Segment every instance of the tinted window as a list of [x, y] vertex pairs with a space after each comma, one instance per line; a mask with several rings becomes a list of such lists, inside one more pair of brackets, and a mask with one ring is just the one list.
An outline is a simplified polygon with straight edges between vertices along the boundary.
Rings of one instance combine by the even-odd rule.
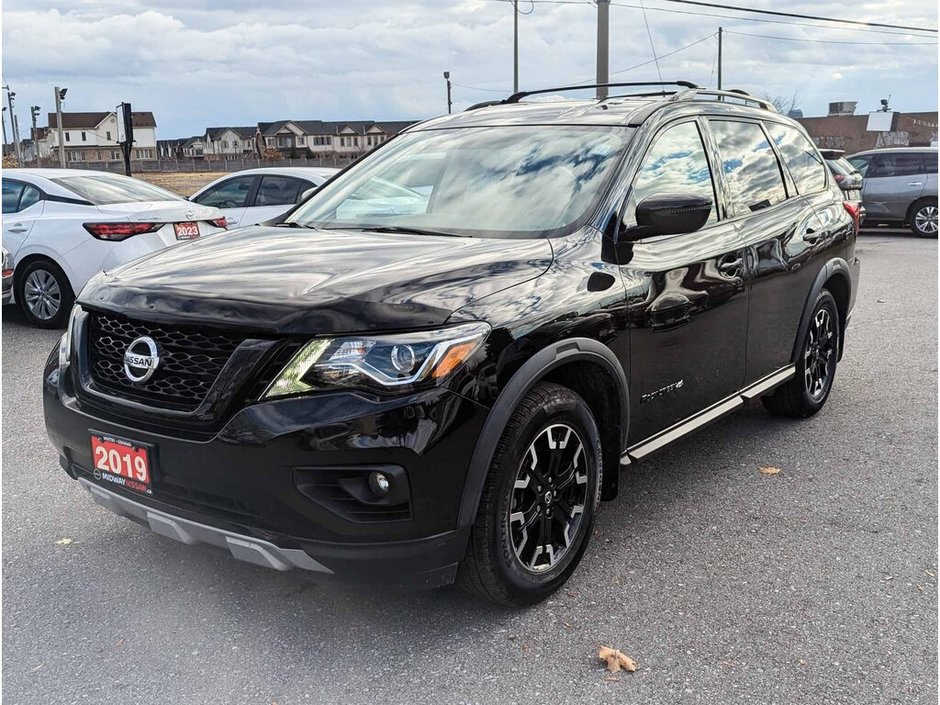
[[[707, 158], [696, 123], [688, 122], [668, 128], [657, 137], [636, 176], [627, 205], [625, 222], [629, 226], [636, 225], [635, 216], [636, 206], [645, 198], [654, 194], [677, 193], [695, 195], [705, 197], [714, 204], [715, 198], [712, 178]], [[713, 206], [707, 222], [717, 221], [717, 209]]]
[[230, 179], [212, 187], [193, 200], [202, 205], [223, 208], [231, 208], [242, 207], [246, 205], [248, 195], [255, 180], [255, 176], [243, 176]]
[[59, 177], [50, 179], [94, 205], [155, 201], [183, 200], [180, 196], [148, 183], [127, 177], [113, 174], [92, 174], [75, 176]]
[[862, 176], [866, 176], [868, 168], [870, 164], [871, 156], [861, 156], [859, 157], [850, 157], [848, 160]]
[[907, 176], [926, 173], [921, 155], [909, 153], [894, 153], [892, 154], [880, 154], [874, 155], [866, 176], [870, 178], [877, 178]]
[[765, 124], [782, 157], [799, 193], [804, 194], [815, 193], [825, 188], [826, 181], [825, 170], [822, 159], [812, 143], [800, 132], [794, 128], [774, 123]]
[[938, 173], [938, 153], [927, 153], [922, 155], [925, 167], [925, 173]]
[[710, 120], [709, 124], [718, 144], [725, 179], [729, 186], [733, 210], [736, 215], [742, 215], [780, 203], [786, 198], [782, 177], [777, 159], [760, 126], [756, 123]]
[[415, 228], [486, 237], [548, 237], [569, 232], [587, 221], [613, 175], [631, 128], [564, 126], [495, 126], [406, 132], [325, 185], [288, 220], [328, 228], [386, 227]]
[[258, 191], [255, 198], [255, 206], [292, 205], [299, 201], [299, 195], [307, 184], [298, 179], [289, 177], [273, 175], [262, 176]]
[[2, 213], [12, 213], [17, 212], [19, 199], [23, 189], [23, 184], [5, 179], [2, 182]]
[[34, 186], [26, 184], [20, 197], [18, 210], [21, 211], [41, 200], [42, 193]]

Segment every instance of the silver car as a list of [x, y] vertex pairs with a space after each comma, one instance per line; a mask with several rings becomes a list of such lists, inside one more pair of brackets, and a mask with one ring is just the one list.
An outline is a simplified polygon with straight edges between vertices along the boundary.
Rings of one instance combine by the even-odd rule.
[[12, 295], [13, 265], [9, 252], [4, 248], [2, 248], [2, 305], [10, 303]]
[[916, 235], [934, 238], [938, 237], [938, 193], [937, 186], [938, 148], [922, 147], [905, 147], [864, 151], [847, 158], [863, 177], [862, 196], [867, 215], [866, 225], [883, 223], [892, 224], [907, 224]]

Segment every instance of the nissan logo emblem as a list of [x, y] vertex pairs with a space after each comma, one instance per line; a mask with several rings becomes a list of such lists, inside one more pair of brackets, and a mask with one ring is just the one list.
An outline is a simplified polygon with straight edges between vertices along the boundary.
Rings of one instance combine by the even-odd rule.
[[158, 349], [155, 341], [150, 336], [144, 336], [136, 339], [128, 346], [124, 355], [124, 371], [126, 376], [131, 382], [138, 383], [145, 382], [150, 379], [158, 367], [160, 360]]
[[195, 214], [195, 212], [192, 208], [188, 209], [184, 212], [184, 216], [188, 219], [192, 219]]

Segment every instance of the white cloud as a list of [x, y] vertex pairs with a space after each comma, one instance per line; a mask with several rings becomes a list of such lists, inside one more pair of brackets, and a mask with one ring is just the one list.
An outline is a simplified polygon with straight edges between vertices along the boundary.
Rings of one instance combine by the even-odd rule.
[[[197, 133], [207, 125], [244, 124], [289, 117], [315, 119], [422, 118], [445, 110], [444, 69], [452, 71], [456, 109], [500, 94], [469, 88], [512, 89], [512, 17], [510, 4], [485, 0], [463, 0], [449, 4], [435, 0], [351, 0], [342, 3], [288, 0], [267, 8], [253, 3], [173, 0], [6, 0], [3, 17], [4, 78], [17, 90], [18, 106], [38, 105], [50, 109], [53, 85], [69, 86], [67, 110], [104, 110], [125, 99], [155, 112], [162, 138]], [[898, 110], [935, 109], [937, 47], [910, 44], [929, 39], [752, 22], [655, 10], [674, 6], [648, 1], [648, 15], [657, 55], [664, 55], [725, 27], [724, 84], [771, 95], [801, 94], [806, 114], [818, 114], [833, 100], [859, 100], [859, 110], [875, 109], [879, 98], [890, 93]], [[589, 5], [536, 4], [532, 13], [520, 17], [520, 71], [522, 88], [591, 80], [594, 73], [595, 9]], [[650, 80], [658, 75], [653, 63], [623, 74], [617, 71], [650, 60], [651, 52], [642, 13], [636, 9], [616, 5], [611, 8], [611, 71], [618, 80]], [[858, 4], [802, 0], [788, 5], [786, 11], [936, 26], [936, 8], [913, 0]], [[661, 60], [662, 76], [715, 85], [716, 40], [711, 39]], [[875, 42], [908, 42], [909, 46], [805, 43], [768, 37]]]

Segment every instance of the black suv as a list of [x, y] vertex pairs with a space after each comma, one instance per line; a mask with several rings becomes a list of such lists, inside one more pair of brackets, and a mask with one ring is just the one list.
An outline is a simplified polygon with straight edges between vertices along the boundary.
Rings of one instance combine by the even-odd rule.
[[45, 422], [64, 469], [103, 506], [178, 541], [219, 545], [238, 558], [280, 570], [299, 567], [319, 576], [399, 587], [435, 587], [455, 581], [500, 604], [528, 604], [543, 599], [570, 577], [586, 549], [599, 500], [616, 497], [619, 469], [759, 397], [773, 414], [799, 418], [815, 414], [828, 398], [856, 293], [859, 263], [854, 254], [858, 219], [801, 127], [745, 93], [707, 91], [679, 81], [670, 90], [574, 102], [527, 101], [524, 94], [415, 125], [345, 170], [277, 222], [181, 244], [94, 278], [80, 294], [67, 331], [44, 367]]

